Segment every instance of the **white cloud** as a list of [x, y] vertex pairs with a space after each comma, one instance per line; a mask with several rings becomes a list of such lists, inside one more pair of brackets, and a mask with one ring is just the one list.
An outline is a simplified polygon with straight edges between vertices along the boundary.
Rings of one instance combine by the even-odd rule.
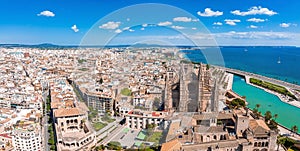
[[147, 24], [142, 24], [142, 27], [147, 27], [149, 25]]
[[136, 30], [130, 29], [129, 28], [129, 32], [134, 32]]
[[280, 32], [241, 32], [229, 31], [231, 32], [223, 33], [214, 33], [215, 37], [222, 38], [242, 39], [274, 39], [272, 40], [281, 39], [288, 39], [293, 38], [294, 35], [290, 33]]
[[266, 19], [255, 18], [251, 18], [246, 21], [250, 22], [254, 22], [258, 23], [259, 22], [264, 22], [268, 20]]
[[127, 18], [126, 21], [130, 21], [130, 18]]
[[129, 30], [130, 28], [131, 27], [127, 27], [123, 28], [123, 30]]
[[285, 28], [286, 28], [290, 27], [291, 23], [282, 23], [281, 22], [280, 27]]
[[172, 28], [177, 29], [185, 29], [185, 27], [179, 26], [172, 26]]
[[192, 20], [192, 18], [184, 17], [177, 17], [173, 18], [173, 21], [176, 22], [191, 22]]
[[44, 10], [46, 11], [43, 11], [36, 15], [40, 16], [53, 17], [56, 15], [52, 12], [48, 10]]
[[224, 25], [220, 22], [214, 22], [213, 25], [218, 25], [219, 26]]
[[254, 29], [258, 28], [258, 26], [252, 25], [250, 25], [249, 28], [253, 28]]
[[226, 24], [233, 26], [237, 25], [235, 24], [242, 21], [239, 21], [241, 20], [236, 19], [226, 19], [224, 20]]
[[74, 32], [78, 32], [79, 30], [77, 27], [77, 25], [73, 25], [71, 28]]
[[213, 17], [214, 15], [214, 17], [223, 15], [223, 12], [218, 11], [214, 11], [210, 9], [212, 8], [206, 8], [202, 14], [199, 10], [197, 13], [199, 16], [206, 17]]
[[120, 26], [121, 22], [115, 22], [112, 21], [108, 22], [104, 24], [103, 23], [100, 27], [99, 25], [99, 28], [104, 29], [116, 29]]
[[116, 28], [115, 33], [121, 33], [123, 31], [121, 29], [117, 29]]
[[190, 28], [193, 30], [197, 30], [197, 28], [195, 27]]
[[218, 33], [214, 33], [214, 36], [219, 45], [242, 46], [256, 45], [259, 46], [300, 46], [299, 44], [300, 38], [300, 34], [298, 33], [284, 32], [265, 32], [259, 31], [245, 32], [236, 32], [232, 31], [234, 32]]
[[264, 8], [260, 6], [256, 7], [258, 6], [254, 6], [249, 9], [247, 10], [249, 11], [242, 12], [239, 10], [237, 10], [231, 11], [232, 14], [241, 16], [254, 15], [268, 15], [270, 16], [278, 14], [278, 13], [272, 10], [267, 9], [269, 8]]
[[141, 30], [145, 30], [145, 28], [141, 28]]
[[158, 26], [165, 26], [172, 25], [172, 22], [166, 21], [164, 22], [162, 22], [158, 23]]

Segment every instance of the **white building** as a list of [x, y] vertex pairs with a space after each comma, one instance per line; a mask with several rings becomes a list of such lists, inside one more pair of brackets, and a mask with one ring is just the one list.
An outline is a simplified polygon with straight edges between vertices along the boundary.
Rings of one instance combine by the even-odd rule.
[[34, 126], [32, 125], [22, 129], [15, 129], [13, 132], [12, 142], [14, 147], [14, 150], [17, 151], [40, 151], [41, 149], [41, 136], [39, 128], [39, 126]]
[[132, 111], [130, 111], [126, 116], [125, 114], [126, 120], [126, 124], [129, 128], [136, 129], [145, 129], [148, 123], [149, 124], [156, 124], [157, 127], [163, 126], [163, 122], [165, 117], [167, 116], [167, 112], [148, 111], [135, 110]]

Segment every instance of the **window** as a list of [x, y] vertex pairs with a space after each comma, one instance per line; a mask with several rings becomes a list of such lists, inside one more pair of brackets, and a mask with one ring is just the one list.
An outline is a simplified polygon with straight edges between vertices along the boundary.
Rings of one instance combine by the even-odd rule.
[[267, 142], [266, 141], [265, 146], [268, 147], [269, 142]]
[[257, 147], [257, 142], [255, 142], [254, 145], [254, 147]]

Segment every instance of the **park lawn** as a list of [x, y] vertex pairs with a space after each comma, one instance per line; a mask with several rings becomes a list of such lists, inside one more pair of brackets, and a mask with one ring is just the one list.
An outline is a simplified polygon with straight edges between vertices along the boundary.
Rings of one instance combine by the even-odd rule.
[[129, 88], [125, 88], [121, 90], [121, 94], [127, 96], [131, 96], [131, 90]]
[[106, 122], [111, 123], [115, 121], [115, 119], [109, 117], [109, 116], [105, 116], [101, 118], [101, 120]]
[[287, 95], [293, 98], [294, 99], [298, 99], [295, 96], [284, 87], [271, 83], [257, 79], [253, 78], [250, 78], [250, 83], [257, 85], [270, 90], [277, 92], [284, 95]]
[[162, 136], [162, 132], [152, 132], [154, 133], [150, 136], [147, 136], [145, 140], [150, 142], [154, 142], [158, 144]]
[[97, 123], [93, 123], [92, 125], [96, 131], [98, 131], [107, 125], [106, 123], [96, 122]]

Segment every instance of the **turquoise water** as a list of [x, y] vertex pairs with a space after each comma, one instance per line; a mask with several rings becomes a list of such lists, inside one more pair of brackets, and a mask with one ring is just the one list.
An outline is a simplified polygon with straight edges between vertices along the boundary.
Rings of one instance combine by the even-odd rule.
[[267, 111], [271, 111], [272, 115], [277, 114], [278, 114], [278, 118], [275, 120], [279, 123], [283, 125], [288, 128], [290, 128], [294, 125], [296, 125], [300, 128], [300, 109], [296, 107], [283, 102], [276, 96], [267, 92], [263, 90], [247, 84], [243, 78], [238, 76], [234, 76], [233, 88], [231, 89], [237, 93], [242, 96], [246, 96], [246, 99], [248, 103], [248, 107], [252, 109], [255, 108], [256, 103], [261, 105], [259, 109], [263, 115]]
[[[220, 48], [226, 67], [227, 67], [245, 71], [254, 73], [285, 81], [286, 81], [300, 85], [300, 47], [222, 47]], [[242, 78], [236, 76], [234, 80], [233, 90], [239, 94], [247, 97], [248, 106], [252, 109], [254, 108], [256, 104], [261, 104], [260, 110], [263, 114], [269, 110], [273, 115], [278, 114], [277, 122], [289, 128], [294, 125], [300, 126], [300, 109], [286, 103], [280, 101], [278, 97], [265, 91], [247, 84], [240, 79]], [[183, 53], [186, 53], [186, 57], [192, 61], [197, 62], [202, 62], [206, 63], [206, 57], [201, 53], [209, 51], [204, 49], [203, 51], [197, 50], [182, 50]], [[209, 62], [209, 64], [213, 64], [218, 65], [219, 61], [214, 62]], [[278, 63], [279, 57], [281, 62], [282, 63]]]
[[[250, 72], [255, 73], [277, 79], [281, 80], [286, 81], [300, 85], [300, 47], [222, 47], [220, 48], [226, 67], [237, 69]], [[184, 50], [181, 52], [187, 53], [186, 56], [188, 58], [192, 61], [199, 62], [206, 62], [206, 57], [201, 53], [204, 52], [208, 53], [211, 49], [205, 49], [201, 51], [193, 50]], [[217, 64], [221, 61], [212, 59], [214, 61], [210, 61], [209, 64], [214, 64], [219, 65]], [[279, 57], [281, 62], [282, 63], [278, 64]]]

